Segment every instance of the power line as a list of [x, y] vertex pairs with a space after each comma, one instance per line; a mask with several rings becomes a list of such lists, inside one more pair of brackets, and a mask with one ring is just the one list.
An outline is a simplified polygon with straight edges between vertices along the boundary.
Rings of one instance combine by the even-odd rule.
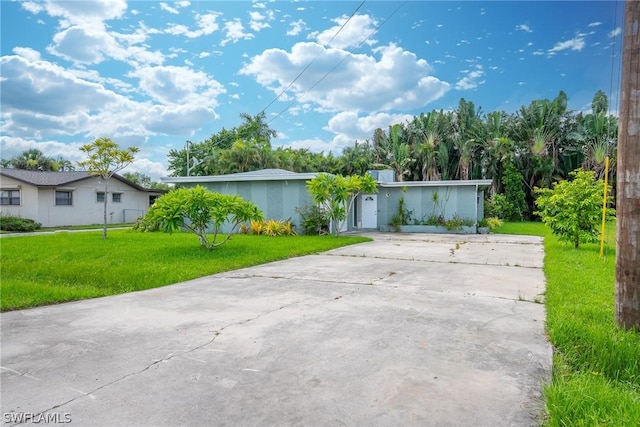
[[[287, 106], [274, 117], [266, 123], [268, 124], [274, 121], [291, 108], [294, 104], [298, 102], [298, 98], [307, 93], [314, 88], [333, 72], [336, 69], [348, 58], [353, 55], [352, 52], [348, 52], [341, 60], [318, 80], [311, 86], [302, 93], [297, 95], [295, 99]], [[407, 2], [404, 1], [388, 16], [383, 20], [381, 24], [376, 27], [373, 31], [356, 46], [356, 49], [361, 47], [366, 41], [379, 31], [379, 30], [390, 18], [394, 16], [397, 11]]]
[[[294, 84], [315, 61], [324, 51], [320, 51], [298, 74], [269, 104], [261, 110], [261, 113], [265, 112], [271, 105], [275, 102]], [[332, 37], [327, 44], [328, 46], [335, 39], [348, 23], [364, 4], [367, 0], [363, 0], [360, 4]]]
[[[271, 102], [258, 113], [258, 115], [262, 114], [286, 92], [307, 70], [324, 51], [320, 51], [298, 74]], [[340, 33], [355, 15], [362, 7], [365, 4], [366, 0], [362, 0], [358, 6], [336, 32], [331, 38], [327, 44], [330, 44]], [[189, 176], [189, 171], [197, 166], [197, 164], [190, 167], [189, 156], [189, 147], [193, 144], [191, 141], [187, 141], [185, 148], [187, 159], [187, 176]], [[233, 136], [232, 134], [228, 137], [218, 142], [218, 144], [225, 142]], [[267, 124], [271, 122], [270, 120]]]

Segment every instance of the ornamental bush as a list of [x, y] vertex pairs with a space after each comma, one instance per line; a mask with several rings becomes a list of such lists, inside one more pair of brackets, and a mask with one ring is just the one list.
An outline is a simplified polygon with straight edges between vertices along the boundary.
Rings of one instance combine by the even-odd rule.
[[[210, 191], [199, 185], [191, 188], [181, 188], [173, 190], [157, 199], [145, 216], [142, 222], [148, 230], [156, 229], [167, 232], [186, 230], [197, 235], [203, 248], [211, 249], [226, 242], [240, 225], [252, 221], [260, 221], [264, 218], [262, 213], [256, 205], [243, 199], [239, 196], [216, 193]], [[222, 229], [226, 224], [229, 230], [223, 233]]]

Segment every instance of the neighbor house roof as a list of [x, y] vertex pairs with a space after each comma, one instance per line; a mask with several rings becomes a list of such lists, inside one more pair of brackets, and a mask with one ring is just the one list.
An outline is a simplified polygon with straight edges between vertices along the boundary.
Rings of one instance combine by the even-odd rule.
[[[0, 168], [0, 176], [6, 176], [25, 183], [39, 187], [56, 187], [70, 184], [82, 180], [96, 177], [86, 171], [73, 171], [63, 172], [41, 171], [36, 171], [20, 169]], [[113, 178], [125, 183], [141, 191], [153, 191], [164, 192], [164, 190], [150, 190], [139, 185], [117, 174], [113, 174]]]
[[206, 176], [172, 177], [161, 178], [162, 182], [173, 183], [193, 183], [216, 182], [260, 181], [306, 180], [314, 179], [319, 173], [301, 173], [293, 172], [281, 169], [265, 169], [254, 171], [220, 175]]

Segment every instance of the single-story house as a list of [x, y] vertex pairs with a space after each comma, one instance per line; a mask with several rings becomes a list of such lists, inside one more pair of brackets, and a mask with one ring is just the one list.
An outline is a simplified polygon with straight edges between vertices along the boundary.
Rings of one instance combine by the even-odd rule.
[[[372, 176], [378, 181], [378, 194], [361, 194], [355, 201], [343, 230], [369, 229], [374, 230], [388, 230], [393, 215], [397, 212], [400, 198], [404, 198], [405, 208], [410, 211], [413, 219], [421, 221], [434, 213], [449, 219], [455, 215], [476, 222], [483, 217], [484, 207], [484, 192], [492, 185], [490, 180], [394, 182], [394, 171], [371, 171]], [[300, 233], [300, 216], [297, 209], [313, 203], [306, 186], [307, 182], [315, 177], [319, 173], [297, 173], [279, 169], [267, 169], [256, 171], [213, 176], [199, 176], [162, 178], [163, 182], [175, 184], [184, 187], [200, 185], [213, 191], [225, 194], [236, 194], [256, 204], [263, 212], [267, 219], [285, 220], [290, 219]], [[437, 203], [433, 198], [436, 193]]]
[[[9, 214], [34, 220], [46, 227], [77, 225], [102, 224], [104, 219], [104, 183], [102, 179], [85, 171], [49, 172], [4, 168], [0, 168], [0, 211], [4, 214]], [[108, 182], [107, 217], [109, 223], [132, 223], [140, 216], [145, 214], [151, 204], [166, 191], [146, 189], [115, 173]]]
[[291, 220], [298, 232], [302, 232], [300, 215], [296, 210], [313, 204], [311, 197], [306, 187], [306, 182], [317, 176], [317, 173], [299, 173], [278, 169], [266, 169], [255, 171], [212, 176], [196, 176], [160, 178], [164, 183], [171, 183], [183, 187], [192, 187], [199, 185], [211, 191], [223, 194], [239, 195], [245, 200], [253, 202], [264, 214], [266, 219], [285, 220]]

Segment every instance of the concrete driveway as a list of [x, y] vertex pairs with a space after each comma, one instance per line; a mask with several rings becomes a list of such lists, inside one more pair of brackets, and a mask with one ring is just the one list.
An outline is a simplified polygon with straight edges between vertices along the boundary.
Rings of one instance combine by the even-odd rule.
[[516, 236], [390, 234], [372, 233], [374, 241], [318, 254], [212, 276], [148, 291], [1, 314], [1, 408], [3, 424], [13, 424], [18, 420], [59, 422], [82, 426], [537, 426], [544, 406], [541, 396], [542, 383], [549, 380], [552, 350], [544, 334], [544, 304], [543, 248], [540, 238]]

